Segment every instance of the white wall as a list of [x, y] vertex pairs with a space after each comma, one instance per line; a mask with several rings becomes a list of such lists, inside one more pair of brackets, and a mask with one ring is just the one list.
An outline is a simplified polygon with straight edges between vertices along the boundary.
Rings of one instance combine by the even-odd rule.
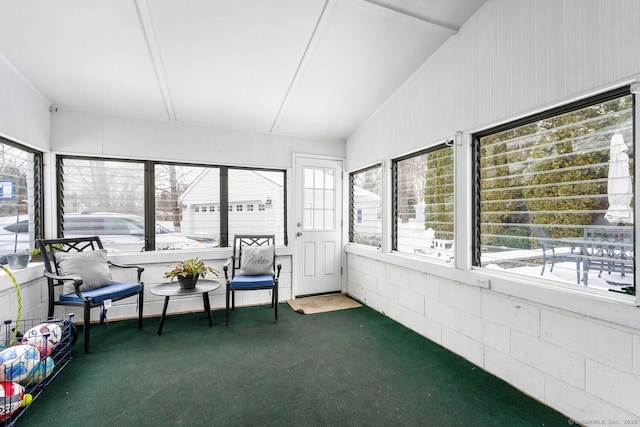
[[[144, 320], [144, 328], [154, 329], [158, 327], [160, 316], [162, 312], [164, 297], [153, 295], [149, 290], [158, 284], [168, 282], [163, 277], [164, 272], [170, 270], [175, 264], [177, 259], [184, 259], [188, 255], [167, 251], [143, 253], [135, 256], [111, 254], [108, 258], [116, 263], [127, 264], [133, 263], [144, 267], [142, 279], [145, 285], [144, 302], [144, 317], [151, 317]], [[224, 324], [224, 309], [226, 305], [223, 265], [231, 255], [231, 249], [220, 249], [196, 252], [190, 252], [188, 256], [197, 256], [208, 265], [218, 270], [221, 287], [209, 293], [210, 304], [212, 308], [215, 326], [220, 326]], [[278, 248], [276, 254], [282, 266], [279, 283], [279, 301], [283, 302], [292, 298], [291, 275], [291, 253], [285, 248]], [[190, 297], [170, 298], [167, 314], [203, 311], [203, 301], [200, 295]], [[137, 318], [137, 298], [128, 298], [114, 303], [107, 313], [109, 319]], [[259, 305], [270, 303], [271, 295], [267, 290], [236, 292], [236, 306]], [[111, 269], [114, 280], [135, 281], [135, 273], [128, 269], [115, 269]], [[56, 307], [56, 315], [74, 313], [75, 321], [82, 323], [82, 308], [75, 309], [68, 307]], [[92, 322], [99, 322], [99, 309], [93, 309], [91, 315]], [[172, 320], [168, 319], [165, 324], [166, 329]], [[265, 310], [273, 310], [269, 307], [265, 306]], [[43, 287], [46, 293], [46, 282]]]
[[[51, 116], [51, 151], [58, 154], [64, 154], [111, 157], [116, 158], [162, 160], [205, 164], [268, 167], [288, 170], [287, 193], [292, 198], [292, 152], [341, 157], [345, 156], [345, 142], [340, 140], [318, 140], [298, 137], [219, 129], [178, 123], [136, 119], [60, 109]], [[188, 251], [173, 252], [169, 251], [130, 255], [119, 260], [117, 256], [109, 256], [119, 262], [145, 266], [143, 281], [150, 286], [166, 281], [161, 275], [179, 260], [189, 256], [197, 256], [208, 262], [222, 272], [222, 264], [232, 253], [226, 249], [215, 249], [199, 253]], [[278, 248], [277, 254], [283, 266], [281, 274], [279, 300], [284, 301], [292, 298], [291, 285], [291, 248]], [[239, 292], [235, 301], [238, 306], [268, 303], [271, 298], [267, 291]], [[202, 311], [202, 298], [183, 298], [170, 302], [169, 312]], [[109, 314], [112, 319], [135, 316], [135, 300], [126, 300], [114, 305]], [[145, 315], [160, 315], [163, 298], [155, 296], [147, 291], [145, 295]], [[224, 287], [210, 294], [212, 309], [224, 307]], [[55, 206], [49, 205], [50, 217], [55, 217]], [[91, 315], [93, 320], [97, 319], [97, 311]], [[288, 205], [291, 209], [294, 205], [290, 198]], [[294, 229], [289, 223], [289, 231]], [[290, 219], [295, 217], [289, 212]]]
[[463, 145], [456, 146], [456, 265], [448, 266], [389, 252], [388, 239], [380, 250], [347, 245], [348, 292], [365, 303], [457, 353], [572, 418], [589, 424], [589, 420], [640, 421], [640, 311], [633, 297], [595, 296], [579, 288], [559, 289], [541, 279], [499, 275], [483, 269], [470, 268], [471, 229], [471, 162], [470, 133], [581, 97], [633, 82], [640, 77], [640, 2], [633, 0], [562, 1], [554, 0], [493, 0], [489, 2], [347, 140], [347, 168], [350, 172], [386, 159], [383, 186], [385, 216], [390, 215], [389, 159], [424, 148], [463, 131]]
[[[39, 150], [49, 150], [49, 103], [23, 79], [7, 61], [0, 54], [0, 136]], [[23, 319], [30, 318], [38, 318], [46, 315], [46, 288], [43, 293], [41, 269], [29, 272], [25, 270], [14, 273], [20, 286], [23, 308]], [[4, 272], [0, 272], [0, 321], [11, 320], [16, 320], [18, 312], [18, 301], [14, 284]]]
[[347, 170], [353, 170], [372, 164], [384, 157], [404, 154], [452, 136], [456, 131], [471, 131], [503, 121], [510, 121], [521, 115], [640, 74], [640, 55], [638, 49], [640, 38], [640, 2], [633, 0], [495, 0], [489, 2], [479, 11], [433, 56], [370, 118], [347, 141]]
[[[348, 293], [362, 302], [456, 353], [573, 419], [582, 420], [605, 420], [604, 424], [640, 419], [638, 400], [640, 388], [640, 330], [631, 328], [566, 310], [561, 310], [529, 300], [475, 286], [447, 277], [435, 268], [420, 270], [398, 266], [396, 262], [351, 252], [348, 257]], [[640, 320], [637, 314], [629, 319], [639, 324]]]
[[49, 105], [48, 101], [41, 95], [16, 72], [12, 65], [7, 62], [4, 57], [0, 55], [0, 135], [6, 138], [40, 150], [47, 150], [49, 146], [49, 120], [50, 114], [48, 109]]
[[[110, 254], [109, 259], [120, 264], [136, 264], [144, 267], [142, 279], [145, 285], [144, 300], [144, 316], [143, 329], [155, 331], [159, 324], [159, 317], [162, 312], [164, 297], [153, 295], [149, 290], [154, 286], [167, 281], [162, 275], [174, 266], [177, 260], [195, 255], [219, 271], [221, 287], [209, 293], [210, 304], [213, 311], [214, 327], [224, 326], [224, 311], [226, 299], [224, 281], [223, 263], [231, 256], [231, 249], [217, 249], [190, 253], [168, 251], [152, 252], [130, 255]], [[16, 288], [6, 275], [0, 271], [0, 325], [6, 320], [16, 321], [20, 308], [23, 326], [33, 320], [46, 319], [48, 306], [48, 297], [46, 280], [42, 277], [43, 263], [33, 263], [27, 268], [13, 272], [18, 283], [22, 306], [19, 306]], [[291, 282], [291, 251], [286, 248], [277, 248], [278, 261], [282, 266], [279, 283], [279, 301], [283, 302], [293, 298]], [[189, 312], [200, 312], [204, 309], [201, 295], [190, 297], [170, 298], [167, 315]], [[137, 298], [127, 298], [113, 303], [107, 314], [109, 320], [129, 318], [137, 318]], [[236, 306], [259, 305], [268, 304], [271, 300], [271, 294], [267, 291], [236, 292]], [[74, 313], [74, 322], [82, 324], [83, 316], [82, 308], [57, 306], [53, 315], [59, 317]], [[114, 280], [135, 281], [137, 276], [134, 269], [111, 269]], [[99, 308], [91, 310], [91, 322], [99, 322]], [[171, 318], [165, 321], [165, 332], [171, 328]], [[269, 306], [264, 306], [265, 310], [273, 311]], [[203, 327], [207, 326], [203, 318]], [[24, 328], [19, 328], [24, 333]]]
[[345, 142], [341, 140], [319, 140], [307, 138], [221, 129], [171, 122], [152, 121], [66, 110], [60, 110], [52, 115], [51, 132], [51, 148], [55, 153], [137, 159], [164, 160], [211, 164], [273, 167], [274, 168], [291, 168], [291, 153], [296, 152], [345, 157]]

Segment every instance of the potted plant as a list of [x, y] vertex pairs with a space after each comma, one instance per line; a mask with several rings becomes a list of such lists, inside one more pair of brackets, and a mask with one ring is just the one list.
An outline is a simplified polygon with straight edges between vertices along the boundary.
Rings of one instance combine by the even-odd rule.
[[204, 278], [208, 272], [218, 277], [219, 272], [211, 267], [205, 265], [204, 262], [197, 258], [191, 258], [186, 260], [181, 261], [170, 270], [164, 273], [164, 278], [169, 278], [171, 282], [172, 280], [177, 277], [181, 287], [187, 289], [195, 287], [197, 281], [200, 277]]
[[[40, 248], [37, 247], [33, 249], [28, 253], [31, 255], [31, 262], [42, 262], [44, 261], [44, 257], [42, 253], [41, 252]], [[62, 244], [54, 244], [53, 246], [57, 248], [62, 249]], [[46, 249], [47, 253], [50, 252], [51, 245], [46, 245]]]

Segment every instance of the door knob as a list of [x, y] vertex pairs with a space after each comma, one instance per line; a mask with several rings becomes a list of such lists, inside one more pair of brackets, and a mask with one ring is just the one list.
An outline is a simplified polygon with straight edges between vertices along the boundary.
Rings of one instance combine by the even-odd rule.
[[297, 232], [296, 235], [297, 236], [299, 237], [302, 236], [302, 232]]

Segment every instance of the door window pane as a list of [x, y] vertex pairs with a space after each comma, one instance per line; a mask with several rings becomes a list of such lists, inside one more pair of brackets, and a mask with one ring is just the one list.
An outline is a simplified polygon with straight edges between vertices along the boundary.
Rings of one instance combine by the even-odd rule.
[[304, 182], [304, 197], [303, 230], [307, 231], [330, 230], [334, 230], [336, 226], [335, 221], [335, 180], [334, 171], [330, 169], [316, 168], [305, 167], [303, 172]]

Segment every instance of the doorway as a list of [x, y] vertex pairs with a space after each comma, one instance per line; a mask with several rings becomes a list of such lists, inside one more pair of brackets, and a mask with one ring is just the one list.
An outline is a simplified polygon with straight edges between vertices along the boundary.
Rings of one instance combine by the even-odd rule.
[[294, 297], [342, 291], [342, 182], [343, 160], [306, 157], [300, 155], [294, 156], [295, 174], [296, 211], [293, 289]]

